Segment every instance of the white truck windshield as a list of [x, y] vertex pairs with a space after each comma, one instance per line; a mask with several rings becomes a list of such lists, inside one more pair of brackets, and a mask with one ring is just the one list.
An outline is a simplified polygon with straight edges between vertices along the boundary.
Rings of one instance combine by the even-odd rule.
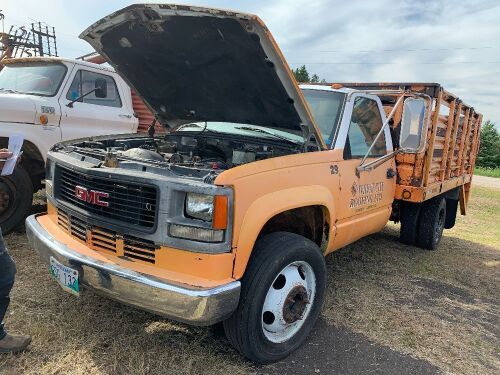
[[54, 96], [58, 90], [66, 73], [66, 69], [65, 65], [57, 63], [14, 63], [5, 66], [0, 73], [0, 92], [7, 92], [45, 96]]

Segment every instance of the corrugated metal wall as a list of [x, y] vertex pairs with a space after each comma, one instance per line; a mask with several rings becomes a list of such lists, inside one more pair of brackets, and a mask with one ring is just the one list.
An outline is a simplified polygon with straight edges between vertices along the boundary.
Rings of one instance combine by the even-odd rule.
[[[135, 112], [138, 116], [139, 123], [138, 126], [138, 133], [145, 133], [154, 120], [154, 116], [134, 90], [131, 90], [132, 98], [132, 104]], [[163, 126], [157, 122], [155, 129], [156, 133], [160, 133], [164, 132]]]

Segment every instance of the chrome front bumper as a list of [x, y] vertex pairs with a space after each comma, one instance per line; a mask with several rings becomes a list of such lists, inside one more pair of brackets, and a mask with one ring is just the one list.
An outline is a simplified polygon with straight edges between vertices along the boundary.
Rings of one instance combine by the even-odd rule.
[[150, 275], [142, 274], [115, 264], [104, 263], [71, 250], [68, 246], [54, 239], [37, 221], [36, 214], [26, 218], [26, 231], [30, 243], [47, 265], [51, 256], [55, 258], [60, 262], [79, 271], [80, 283], [94, 289], [98, 292], [112, 299], [179, 321], [195, 325], [210, 325], [223, 320], [231, 315], [238, 305], [240, 292], [240, 282], [236, 281], [220, 286], [208, 289], [192, 288], [182, 284], [174, 284]]

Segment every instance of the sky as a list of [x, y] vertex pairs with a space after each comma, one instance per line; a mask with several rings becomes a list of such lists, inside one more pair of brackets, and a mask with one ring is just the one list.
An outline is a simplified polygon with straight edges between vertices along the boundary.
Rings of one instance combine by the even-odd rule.
[[[329, 82], [438, 82], [489, 119], [500, 126], [500, 0], [494, 0], [302, 0], [203, 0], [185, 1], [179, 3], [238, 10], [256, 14], [268, 25], [292, 69], [305, 63], [310, 73], [315, 73]], [[7, 30], [12, 24], [19, 25], [31, 23], [34, 19], [55, 26], [60, 56], [72, 58], [91, 52], [93, 48], [77, 37], [82, 31], [98, 19], [135, 2], [118, 0], [44, 0], [0, 0], [0, 11], [5, 15], [4, 26]]]

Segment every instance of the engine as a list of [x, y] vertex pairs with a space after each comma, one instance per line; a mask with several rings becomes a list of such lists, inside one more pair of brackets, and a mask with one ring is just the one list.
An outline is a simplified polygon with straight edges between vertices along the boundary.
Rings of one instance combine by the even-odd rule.
[[113, 157], [117, 162], [122, 161], [152, 164], [160, 167], [163, 166], [192, 175], [196, 169], [196, 176], [208, 175], [215, 176], [225, 170], [248, 163], [275, 157], [301, 152], [300, 146], [296, 144], [254, 137], [237, 137], [224, 134], [217, 134], [209, 133], [202, 135], [192, 135], [173, 133], [167, 135], [163, 138], [146, 138], [141, 136], [126, 138], [112, 138], [88, 140], [72, 143], [70, 147], [72, 151], [91, 156], [105, 161]]

